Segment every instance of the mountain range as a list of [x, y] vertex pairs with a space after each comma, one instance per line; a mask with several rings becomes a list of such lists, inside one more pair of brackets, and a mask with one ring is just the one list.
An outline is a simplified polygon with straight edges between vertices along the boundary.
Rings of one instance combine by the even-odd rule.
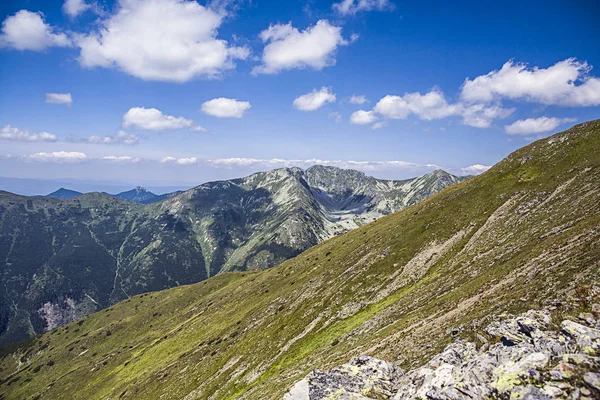
[[[103, 192], [102, 193], [110, 196], [142, 204], [148, 204], [160, 201], [162, 200], [176, 195], [182, 193], [182, 191], [171, 192], [160, 195], [158, 195], [140, 186], [128, 191], [121, 192], [113, 195]], [[83, 193], [65, 188], [61, 188], [43, 197], [47, 197], [61, 199], [71, 199], [82, 195]]]
[[[0, 295], [0, 343], [10, 343], [59, 326], [137, 294], [198, 282], [226, 271], [259, 270], [274, 266], [329, 238], [411, 205], [465, 178], [438, 171], [417, 178], [399, 181], [380, 180], [356, 171], [320, 166], [306, 169], [287, 168], [258, 173], [239, 179], [207, 183], [184, 192], [166, 195], [159, 201], [140, 188], [114, 196], [101, 193], [87, 193], [71, 198], [27, 197], [0, 191], [0, 257], [4, 261], [2, 273], [3, 290]], [[66, 197], [72, 192], [63, 190], [57, 194]], [[151, 203], [144, 206], [133, 201]]]
[[[407, 376], [417, 392], [422, 384], [442, 388], [455, 371], [469, 373], [469, 381], [491, 379], [491, 375], [477, 376], [477, 365], [467, 360], [462, 369], [453, 369], [463, 356], [479, 360], [486, 358], [508, 370], [484, 370], [502, 377], [503, 399], [518, 385], [539, 391], [544, 381], [583, 376], [560, 387], [574, 389], [572, 398], [596, 398], [599, 393], [593, 369], [600, 351], [600, 331], [568, 322], [581, 318], [593, 325], [600, 314], [598, 301], [600, 273], [600, 121], [584, 123], [516, 151], [483, 174], [451, 186], [407, 208], [340, 235], [334, 235], [347, 221], [362, 222], [361, 218], [339, 216], [351, 208], [387, 212], [406, 201], [390, 202], [387, 195], [408, 183], [390, 183], [367, 195], [368, 190], [348, 200], [344, 187], [318, 182], [335, 171], [319, 168], [312, 171], [280, 170], [232, 181], [207, 184], [157, 204], [144, 207], [95, 195], [75, 202], [11, 197], [13, 205], [3, 199], [3, 221], [17, 217], [43, 220], [47, 214], [64, 221], [62, 230], [50, 230], [53, 241], [37, 250], [49, 252], [62, 246], [65, 226], [78, 226], [77, 244], [109, 260], [102, 247], [117, 249], [116, 293], [134, 288], [158, 270], [143, 269], [140, 258], [159, 257], [166, 263], [194, 269], [190, 255], [211, 254], [206, 276], [219, 256], [223, 267], [244, 265], [246, 270], [220, 274], [198, 283], [135, 296], [79, 320], [3, 349], [0, 365], [0, 395], [7, 399], [62, 398], [66, 392], [72, 399], [279, 399], [307, 375], [335, 379], [338, 372], [364, 379], [366, 358], [346, 364], [354, 356], [369, 356], [413, 372]], [[288, 221], [326, 216], [304, 234], [309, 237], [335, 236], [274, 267], [252, 272], [258, 253], [245, 250], [216, 251], [216, 242], [226, 248], [244, 237], [245, 225], [257, 229], [264, 215], [278, 215], [282, 222], [250, 240], [304, 238]], [[496, 318], [546, 306], [550, 311], [539, 318], [578, 343], [577, 349], [556, 347], [543, 338], [555, 336], [529, 317], [503, 323]], [[210, 238], [218, 231], [229, 233], [228, 241], [197, 242], [199, 247], [174, 248], [191, 232]], [[22, 228], [32, 242], [42, 243], [46, 227]], [[363, 390], [352, 398], [389, 399], [394, 393]], [[219, 230], [213, 230], [200, 215], [219, 215]], [[3, 238], [2, 248], [21, 249], [23, 241]], [[32, 286], [38, 285], [63, 263], [48, 262], [49, 269]], [[455, 339], [459, 350], [431, 359]], [[514, 391], [514, 398], [566, 398], [559, 386], [552, 397], [525, 397]], [[140, 254], [131, 256], [131, 248], [139, 241], [146, 245]], [[121, 240], [137, 230], [157, 235], [147, 239], [140, 235]], [[312, 199], [315, 207], [298, 206], [302, 198]], [[430, 398], [470, 398], [460, 391], [451, 397], [426, 396]], [[28, 279], [15, 277], [5, 289]], [[66, 251], [79, 255], [81, 247], [71, 246]], [[432, 187], [429, 176], [418, 187]], [[544, 343], [544, 354], [536, 346], [536, 340]], [[431, 368], [414, 369], [429, 361]], [[18, 257], [8, 256], [9, 262], [17, 263]], [[164, 269], [172, 280], [176, 272]], [[511, 359], [495, 359], [508, 353]], [[290, 252], [298, 242], [289, 242]], [[31, 256], [19, 250], [19, 257]]]

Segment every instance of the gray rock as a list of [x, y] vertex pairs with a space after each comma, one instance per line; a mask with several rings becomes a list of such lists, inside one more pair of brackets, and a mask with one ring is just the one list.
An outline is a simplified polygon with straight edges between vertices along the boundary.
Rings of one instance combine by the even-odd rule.
[[314, 371], [303, 380], [297, 383], [286, 396], [284, 400], [309, 400], [329, 398], [335, 396], [336, 399], [353, 399], [388, 398], [392, 396], [397, 378], [402, 375], [402, 370], [392, 363], [365, 356], [352, 359], [347, 363], [328, 371]]
[[599, 391], [600, 391], [600, 374], [598, 373], [590, 372], [586, 372], [583, 376], [584, 381], [591, 387]]
[[511, 399], [534, 400], [550, 400], [553, 398], [543, 391], [536, 387], [532, 385], [528, 385], [526, 386], [518, 386], [512, 389], [510, 397]]
[[[417, 399], [450, 400], [485, 399], [489, 398], [543, 400], [550, 399], [585, 399], [597, 396], [600, 389], [598, 342], [600, 331], [571, 321], [563, 321], [561, 333], [549, 330], [550, 316], [546, 311], [530, 311], [517, 316], [508, 316], [501, 321], [495, 321], [486, 328], [486, 332], [502, 341], [478, 350], [475, 344], [459, 340], [449, 345], [422, 367], [405, 373], [393, 364], [369, 357], [360, 357], [329, 371], [314, 371], [290, 390], [284, 400], [312, 400], [329, 398], [342, 399], [381, 399], [402, 400]], [[583, 381], [590, 387], [575, 388], [572, 384]]]
[[591, 354], [597, 354], [600, 350], [600, 330], [585, 326], [569, 320], [566, 320], [561, 323], [562, 331], [564, 334], [574, 339], [579, 347], [586, 353]]

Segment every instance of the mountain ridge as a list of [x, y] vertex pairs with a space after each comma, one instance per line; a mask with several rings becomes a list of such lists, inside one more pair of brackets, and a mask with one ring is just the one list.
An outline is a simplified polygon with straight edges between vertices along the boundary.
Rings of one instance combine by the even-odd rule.
[[6, 349], [0, 364], [0, 378], [7, 382], [0, 390], [8, 398], [28, 398], [42, 393], [50, 397], [72, 392], [75, 399], [102, 398], [143, 399], [279, 399], [310, 371], [329, 369], [363, 354], [411, 369], [419, 367], [458, 337], [482, 344], [478, 336], [493, 340], [483, 331], [495, 313], [517, 314], [533, 308], [553, 307], [561, 317], [580, 309], [560, 308], [565, 299], [575, 299], [583, 307], [583, 298], [598, 294], [600, 247], [600, 121], [592, 121], [535, 142], [513, 153], [485, 173], [448, 188], [408, 208], [321, 243], [274, 268], [263, 271], [245, 271], [220, 274], [201, 283], [135, 296], [110, 308]]
[[[228, 181], [209, 182], [157, 202], [145, 205], [98, 192], [83, 194], [71, 199], [13, 196], [7, 193], [0, 194], [0, 256], [5, 262], [1, 281], [9, 288], [0, 294], [0, 344], [19, 340], [109, 306], [136, 294], [197, 282], [225, 271], [269, 268], [297, 255], [306, 249], [336, 235], [425, 198], [439, 189], [463, 178], [454, 177], [438, 186], [416, 190], [409, 183], [438, 182], [438, 178], [427, 176], [406, 181], [382, 181], [372, 178], [355, 193], [351, 190], [355, 185], [342, 170], [326, 169], [336, 173], [339, 185], [345, 187], [348, 207], [342, 211], [320, 202], [308, 182], [309, 177], [304, 170], [296, 168], [267, 171]], [[315, 179], [317, 169], [308, 174]], [[145, 193], [136, 189], [130, 194]]]

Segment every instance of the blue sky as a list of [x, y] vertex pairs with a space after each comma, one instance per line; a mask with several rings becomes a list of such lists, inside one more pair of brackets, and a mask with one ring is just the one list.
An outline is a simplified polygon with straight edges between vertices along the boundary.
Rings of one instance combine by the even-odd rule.
[[13, 178], [68, 179], [150, 185], [192, 185], [287, 165], [307, 166], [316, 162], [360, 169], [372, 175], [387, 178], [407, 178], [440, 167], [457, 174], [481, 172], [517, 148], [579, 122], [600, 117], [600, 101], [600, 6], [594, 1], [505, 2], [495, 6], [490, 2], [466, 1], [450, 7], [446, 2], [403, 2], [387, 0], [197, 2], [180, 0], [65, 1], [8, 1], [1, 4], [0, 69], [0, 175]]

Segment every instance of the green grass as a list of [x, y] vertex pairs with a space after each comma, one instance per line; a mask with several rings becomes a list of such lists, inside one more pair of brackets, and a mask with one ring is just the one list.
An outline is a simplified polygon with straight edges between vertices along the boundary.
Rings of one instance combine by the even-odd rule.
[[[548, 140], [538, 141], [516, 152], [484, 174], [451, 187], [421, 203], [323, 243], [268, 271], [222, 274], [200, 283], [133, 297], [110, 308], [30, 340], [4, 349], [0, 361], [0, 394], [6, 399], [60, 398], [87, 399], [147, 399], [218, 398], [278, 399], [292, 384], [313, 369], [335, 366], [358, 354], [369, 354], [410, 367], [418, 365], [453, 339], [444, 333], [449, 328], [462, 327], [462, 336], [471, 337], [495, 314], [537, 308], [552, 299], [568, 296], [581, 285], [598, 280], [600, 253], [600, 122], [590, 122]], [[432, 243], [445, 241], [461, 230], [467, 233], [427, 270], [379, 300], [377, 295], [392, 283], [392, 275]], [[495, 212], [512, 197], [514, 204], [474, 240], [475, 234]], [[344, 318], [338, 317], [340, 311], [359, 302], [363, 304]], [[559, 185], [572, 179], [567, 189], [551, 197]], [[318, 318], [313, 329], [300, 338], [301, 333]]]

